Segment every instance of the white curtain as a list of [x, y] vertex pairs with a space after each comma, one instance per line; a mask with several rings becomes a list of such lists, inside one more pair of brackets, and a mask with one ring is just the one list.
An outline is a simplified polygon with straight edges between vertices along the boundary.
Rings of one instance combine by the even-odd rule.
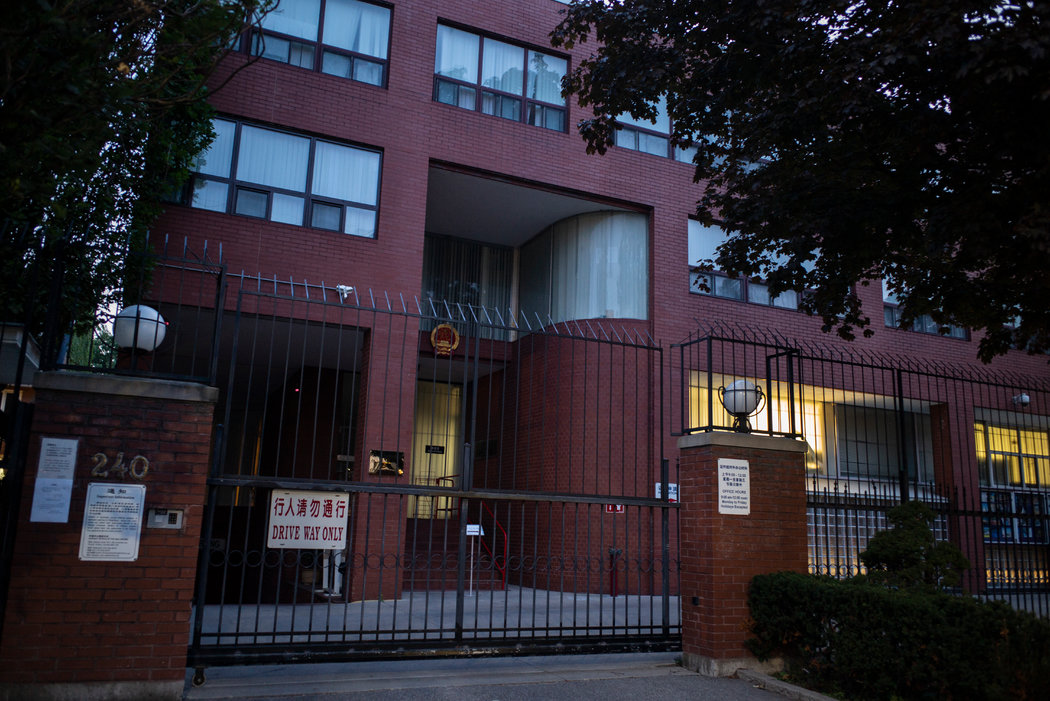
[[442, 25], [438, 25], [435, 67], [435, 74], [467, 82], [476, 82], [478, 73], [479, 37], [470, 33]]
[[[647, 319], [648, 264], [648, 219], [644, 214], [619, 212], [598, 212], [575, 216], [557, 223], [541, 236], [550, 237], [550, 248], [549, 307], [551, 317], [556, 321], [606, 317]], [[535, 266], [523, 267], [523, 286], [542, 286], [545, 281]], [[523, 299], [537, 297], [531, 290], [522, 294]], [[536, 262], [542, 264], [543, 254], [536, 257]], [[543, 244], [535, 241], [529, 247]]]
[[214, 140], [205, 152], [198, 159], [197, 167], [195, 169], [198, 173], [223, 177], [229, 177], [231, 164], [236, 124], [225, 120], [214, 119], [212, 124], [216, 135]]
[[241, 127], [241, 138], [238, 156], [237, 179], [267, 186], [301, 192], [305, 191], [308, 164], [310, 141], [306, 138], [246, 125]]
[[688, 223], [688, 265], [695, 267], [700, 260], [714, 260], [717, 255], [717, 247], [727, 239], [725, 232], [719, 226], [704, 226], [698, 221], [690, 219]]
[[386, 59], [388, 50], [390, 10], [386, 8], [353, 0], [328, 0], [325, 11], [323, 43], [340, 48], [378, 58]]
[[567, 62], [563, 59], [532, 51], [528, 51], [528, 98], [559, 105], [565, 105], [565, 99], [561, 94], [561, 81], [567, 71]]
[[372, 205], [377, 204], [380, 161], [379, 153], [318, 141], [315, 150], [312, 189], [313, 194], [342, 200]]
[[280, 0], [278, 6], [262, 18], [261, 25], [264, 29], [309, 40], [316, 41], [318, 32], [320, 0]]
[[484, 41], [483, 62], [481, 82], [483, 86], [518, 95], [523, 93], [524, 59], [525, 49], [487, 38]]
[[376, 212], [373, 210], [368, 210], [347, 206], [345, 216], [344, 233], [352, 235], [370, 238], [375, 236], [375, 226]]

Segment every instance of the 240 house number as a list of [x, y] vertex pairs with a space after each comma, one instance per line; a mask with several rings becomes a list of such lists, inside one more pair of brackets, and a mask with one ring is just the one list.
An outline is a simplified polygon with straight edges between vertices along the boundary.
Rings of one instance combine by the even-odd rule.
[[116, 476], [125, 477], [129, 476], [140, 481], [148, 474], [150, 466], [148, 459], [141, 455], [136, 455], [126, 465], [123, 452], [119, 452], [111, 465], [108, 456], [100, 452], [92, 457], [93, 465], [91, 473], [91, 477], [107, 477]]

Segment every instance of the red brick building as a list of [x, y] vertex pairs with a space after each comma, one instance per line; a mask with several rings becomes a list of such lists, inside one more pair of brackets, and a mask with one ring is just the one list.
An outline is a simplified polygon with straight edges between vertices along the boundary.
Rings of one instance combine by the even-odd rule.
[[[710, 256], [721, 235], [692, 219], [703, 183], [694, 183], [688, 152], [669, 143], [667, 123], [624, 121], [607, 155], [588, 155], [574, 127], [588, 112], [560, 93], [560, 80], [590, 49], [554, 50], [548, 41], [565, 5], [555, 0], [460, 1], [282, 0], [278, 9], [245, 35], [215, 77], [216, 137], [182, 196], [158, 220], [156, 233], [208, 258], [202, 265], [166, 262], [155, 268], [149, 302], [168, 320], [168, 340], [151, 355], [123, 365], [217, 386], [205, 509], [178, 501], [202, 537], [190, 645], [191, 665], [242, 659], [329, 659], [457, 645], [516, 651], [524, 644], [678, 644], [682, 609], [697, 592], [679, 590], [679, 524], [675, 503], [681, 435], [731, 428], [717, 401], [719, 389], [746, 378], [762, 388], [766, 403], [750, 421], [756, 432], [804, 440], [809, 569], [840, 576], [859, 572], [858, 553], [901, 497], [926, 499], [940, 508], [939, 535], [960, 543], [973, 563], [965, 588], [1047, 612], [1050, 458], [1050, 389], [1046, 358], [1013, 351], [989, 367], [976, 364], [977, 339], [962, 329], [894, 328], [898, 308], [876, 279], [855, 289], [876, 333], [849, 343], [823, 333], [818, 322], [799, 311], [796, 292], [771, 298], [761, 280], [733, 279], [692, 264]], [[339, 547], [275, 546], [269, 532], [277, 505], [323, 503], [323, 493], [348, 494], [347, 538]], [[729, 562], [751, 562], [771, 551], [754, 528], [720, 550]], [[682, 489], [713, 489], [710, 474], [683, 477]], [[691, 543], [687, 555], [703, 567], [711, 547]], [[733, 519], [721, 517], [705, 534], [734, 533]], [[769, 513], [795, 513], [765, 494]], [[706, 493], [700, 512], [716, 506]], [[709, 619], [719, 602], [704, 601]]]

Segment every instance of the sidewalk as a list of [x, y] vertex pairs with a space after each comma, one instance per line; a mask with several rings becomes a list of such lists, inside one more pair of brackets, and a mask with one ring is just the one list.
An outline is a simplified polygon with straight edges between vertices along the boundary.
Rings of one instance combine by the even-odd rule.
[[[704, 677], [676, 665], [677, 653], [657, 653], [438, 659], [208, 668], [206, 684], [197, 688], [191, 685], [192, 670], [187, 670], [185, 700], [194, 701], [221, 699], [267, 699], [385, 701], [513, 701], [544, 699], [571, 699], [575, 701], [607, 701], [624, 698], [633, 701], [694, 699], [712, 701], [775, 701], [786, 697], [759, 687], [779, 684], [768, 678], [756, 677], [731, 679]], [[790, 686], [793, 698], [823, 698]]]

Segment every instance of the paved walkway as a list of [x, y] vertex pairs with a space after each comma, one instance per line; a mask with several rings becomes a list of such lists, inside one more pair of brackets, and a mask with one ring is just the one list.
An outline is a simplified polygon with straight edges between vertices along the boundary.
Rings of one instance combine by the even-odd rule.
[[266, 699], [384, 701], [517, 701], [541, 699], [583, 701], [606, 701], [624, 699], [632, 701], [676, 701], [688, 699], [715, 701], [775, 701], [785, 697], [759, 687], [776, 682], [761, 677], [728, 679], [703, 677], [677, 665], [678, 652], [530, 657], [464, 658], [209, 668], [205, 685], [195, 688], [190, 682], [192, 670], [187, 670], [186, 701], [225, 699]]

